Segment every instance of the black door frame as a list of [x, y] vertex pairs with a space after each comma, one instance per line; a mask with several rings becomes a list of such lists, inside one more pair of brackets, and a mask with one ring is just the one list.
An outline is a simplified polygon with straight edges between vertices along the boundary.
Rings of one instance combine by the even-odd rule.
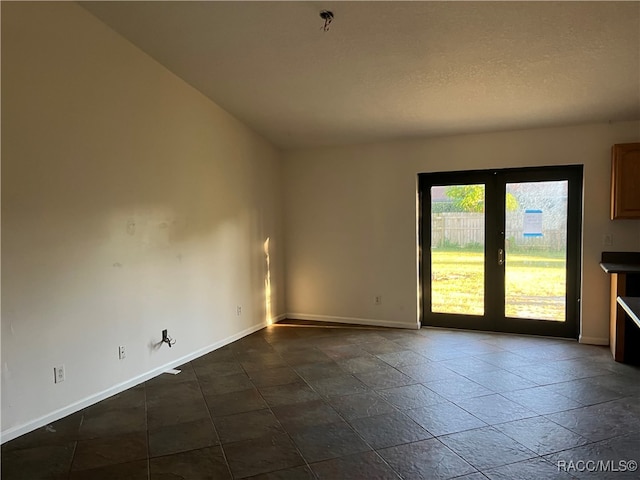
[[[429, 173], [418, 174], [418, 243], [420, 294], [420, 323], [424, 326], [431, 326], [563, 337], [568, 338], [578, 338], [580, 322], [581, 261], [583, 165], [567, 165], [565, 166], [533, 167]], [[497, 260], [498, 248], [504, 249], [504, 209], [499, 208], [495, 215], [485, 215], [485, 313], [484, 317], [469, 315], [431, 312], [431, 255], [431, 186], [442, 185], [453, 185], [486, 184], [485, 205], [498, 205], [504, 200], [506, 183], [522, 182], [549, 181], [568, 180], [566, 315], [564, 322], [513, 318], [504, 316], [504, 266], [499, 266]]]

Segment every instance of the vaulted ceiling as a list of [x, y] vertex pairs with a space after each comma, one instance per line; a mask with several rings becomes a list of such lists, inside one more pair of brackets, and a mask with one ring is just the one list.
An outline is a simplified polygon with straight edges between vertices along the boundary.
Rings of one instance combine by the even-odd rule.
[[[640, 119], [640, 2], [370, 2], [366, 1], [344, 2], [167, 2], [163, 1], [129, 2], [80, 2], [85, 8], [237, 118], [281, 148], [298, 148], [595, 122]], [[324, 9], [333, 11], [335, 18], [325, 33], [319, 13]]]

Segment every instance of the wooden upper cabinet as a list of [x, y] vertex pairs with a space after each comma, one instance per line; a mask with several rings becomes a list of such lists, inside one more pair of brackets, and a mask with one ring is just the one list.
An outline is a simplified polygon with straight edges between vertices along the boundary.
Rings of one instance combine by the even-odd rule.
[[611, 203], [611, 219], [640, 218], [640, 143], [629, 143], [627, 144], [617, 144], [612, 147]]

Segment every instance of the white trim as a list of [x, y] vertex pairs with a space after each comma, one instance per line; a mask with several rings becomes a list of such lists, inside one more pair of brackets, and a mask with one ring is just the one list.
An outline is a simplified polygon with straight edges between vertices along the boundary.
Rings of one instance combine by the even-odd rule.
[[267, 326], [264, 321], [208, 346], [158, 367], [152, 370], [121, 383], [50, 413], [21, 425], [12, 427], [0, 433], [0, 443], [4, 443], [36, 429], [49, 424], [112, 396], [144, 382], [178, 366], [189, 362], [237, 340], [253, 333]]
[[361, 325], [376, 326], [409, 329], [419, 329], [421, 325], [417, 324], [414, 325], [398, 322], [383, 320], [371, 319], [352, 317], [344, 317], [295, 313], [289, 313], [284, 316], [290, 319], [336, 323]]
[[579, 343], [583, 344], [596, 345], [600, 345], [604, 346], [609, 345], [609, 338], [603, 337], [588, 337], [581, 335], [579, 337]]
[[287, 318], [287, 314], [281, 314], [274, 317], [272, 317], [272, 323], [277, 323]]

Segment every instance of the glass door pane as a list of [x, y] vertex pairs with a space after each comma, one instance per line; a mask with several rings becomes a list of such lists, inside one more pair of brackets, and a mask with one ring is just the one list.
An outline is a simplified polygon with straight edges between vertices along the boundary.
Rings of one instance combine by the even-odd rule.
[[483, 316], [485, 311], [484, 296], [485, 274], [485, 184], [474, 184], [470, 185], [431, 186], [431, 311], [435, 313], [448, 313]]
[[546, 320], [564, 322], [566, 317], [567, 253], [567, 227], [568, 181], [550, 181], [507, 183], [505, 203], [505, 316], [512, 318]]

